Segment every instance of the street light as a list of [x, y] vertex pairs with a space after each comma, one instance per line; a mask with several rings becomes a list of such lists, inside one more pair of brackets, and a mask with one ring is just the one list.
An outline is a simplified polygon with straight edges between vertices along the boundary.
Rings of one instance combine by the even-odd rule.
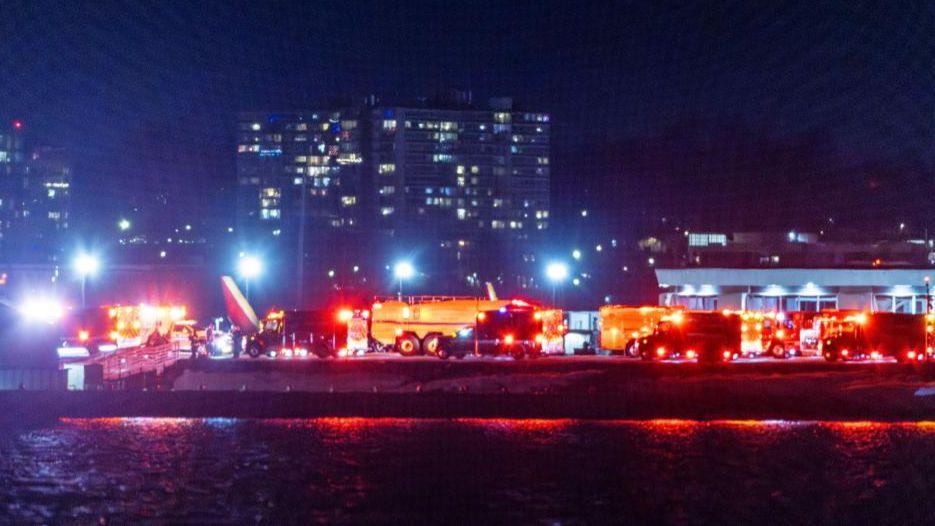
[[250, 281], [261, 274], [263, 265], [258, 257], [251, 255], [243, 255], [238, 262], [238, 272], [241, 278], [244, 279], [245, 287], [245, 298], [249, 301], [249, 295]]
[[97, 258], [91, 255], [85, 253], [81, 253], [74, 259], [74, 268], [80, 277], [81, 279], [81, 292], [82, 308], [86, 308], [86, 285], [87, 277], [95, 275], [98, 272], [100, 264]]
[[556, 288], [559, 283], [567, 279], [569, 275], [569, 270], [567, 265], [562, 262], [552, 262], [547, 265], [546, 270], [546, 275], [548, 279], [552, 284], [552, 303], [555, 304], [556, 298]]
[[125, 231], [129, 229], [131, 227], [131, 223], [128, 219], [124, 218], [121, 218], [118, 223], [118, 227], [121, 231]]
[[415, 270], [412, 264], [407, 261], [402, 261], [395, 264], [394, 269], [394, 275], [399, 281], [399, 298], [402, 299], [403, 281], [412, 278], [415, 274]]

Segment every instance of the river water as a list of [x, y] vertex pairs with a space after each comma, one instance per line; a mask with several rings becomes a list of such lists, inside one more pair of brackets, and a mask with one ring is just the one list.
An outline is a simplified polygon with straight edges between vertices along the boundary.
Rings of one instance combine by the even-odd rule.
[[579, 523], [723, 523], [935, 524], [935, 424], [650, 421], [615, 422], [496, 420], [312, 419], [301, 420], [157, 419], [68, 420], [0, 428], [0, 523], [254, 523], [281, 524], [317, 522], [574, 524]]

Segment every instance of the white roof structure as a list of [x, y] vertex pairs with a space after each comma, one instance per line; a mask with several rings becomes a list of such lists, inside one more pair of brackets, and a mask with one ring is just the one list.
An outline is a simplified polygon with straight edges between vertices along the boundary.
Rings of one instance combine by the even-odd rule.
[[655, 272], [660, 287], [692, 285], [709, 285], [715, 287], [767, 287], [771, 285], [786, 287], [802, 286], [810, 283], [820, 287], [871, 287], [924, 286], [926, 276], [935, 278], [935, 269], [847, 269], [825, 268], [762, 268], [749, 269], [727, 268], [678, 268], [672, 269], [658, 268]]

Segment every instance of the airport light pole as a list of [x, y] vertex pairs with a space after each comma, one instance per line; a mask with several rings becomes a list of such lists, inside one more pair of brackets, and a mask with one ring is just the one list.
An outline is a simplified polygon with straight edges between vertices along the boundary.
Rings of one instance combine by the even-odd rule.
[[250, 282], [261, 274], [263, 265], [260, 259], [252, 255], [243, 255], [238, 262], [238, 273], [244, 281], [245, 291], [245, 297], [249, 302], [250, 296]]
[[409, 279], [415, 275], [415, 270], [411, 263], [407, 261], [400, 261], [394, 267], [394, 276], [398, 279], [399, 283], [398, 297], [402, 301], [403, 281]]
[[546, 276], [552, 285], [552, 303], [555, 307], [556, 299], [556, 289], [559, 284], [568, 278], [569, 274], [568, 266], [562, 262], [552, 262], [547, 265], [546, 270]]
[[86, 284], [88, 276], [96, 274], [99, 269], [100, 264], [97, 258], [89, 254], [81, 253], [76, 258], [74, 262], [74, 268], [80, 277], [81, 281], [81, 300], [82, 308], [86, 308]]

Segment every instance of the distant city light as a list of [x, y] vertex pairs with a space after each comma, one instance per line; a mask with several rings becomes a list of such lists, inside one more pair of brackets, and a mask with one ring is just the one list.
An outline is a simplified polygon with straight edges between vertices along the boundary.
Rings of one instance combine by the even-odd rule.
[[245, 255], [239, 260], [238, 267], [238, 272], [243, 279], [253, 279], [260, 275], [262, 271], [262, 262], [257, 257], [250, 255]]
[[360, 272], [359, 271], [359, 267], [358, 265], [354, 265], [352, 269], [354, 273]]
[[582, 254], [581, 254], [580, 250], [576, 249], [572, 251], [572, 257], [576, 260], [580, 260]]
[[599, 245], [596, 245], [595, 249], [597, 252], [601, 252], [603, 249], [602, 245], [598, 244]]
[[131, 223], [128, 219], [124, 218], [121, 218], [118, 223], [118, 227], [121, 231], [125, 231], [129, 229], [131, 227]]
[[546, 270], [546, 275], [548, 279], [554, 283], [558, 283], [567, 279], [569, 272], [568, 266], [564, 263], [560, 262], [552, 262], [547, 265]]
[[580, 284], [581, 283], [579, 278], [574, 278], [572, 281], [573, 285], [575, 286], [579, 286]]
[[96, 274], [99, 269], [100, 264], [97, 258], [91, 255], [84, 253], [77, 256], [74, 262], [74, 268], [79, 275], [83, 277]]
[[648, 258], [648, 264], [651, 266], [655, 265], [655, 260], [653, 257], [649, 257], [651, 258]]
[[581, 212], [581, 216], [584, 217], [588, 217], [588, 210], [586, 209], [582, 209]]
[[165, 250], [161, 250], [159, 254], [159, 257], [165, 259], [167, 255], [167, 253]]
[[332, 269], [330, 269], [327, 273], [328, 277], [330, 278], [334, 278], [335, 274], [335, 271]]
[[18, 120], [14, 120], [12, 124], [13, 124], [14, 129], [18, 129], [16, 130], [22, 129], [23, 125], [22, 121]]

